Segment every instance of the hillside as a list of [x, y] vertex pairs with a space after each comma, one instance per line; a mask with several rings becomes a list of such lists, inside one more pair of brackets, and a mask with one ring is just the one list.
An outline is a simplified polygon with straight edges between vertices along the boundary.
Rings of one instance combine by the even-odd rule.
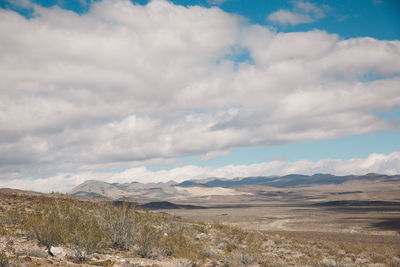
[[[383, 266], [399, 266], [398, 249], [400, 244], [397, 236], [338, 234], [318, 232], [313, 233], [301, 232], [270, 232], [254, 230], [246, 230], [226, 224], [190, 221], [164, 213], [156, 213], [138, 210], [128, 203], [100, 201], [79, 201], [63, 195], [52, 195], [18, 191], [19, 195], [10, 190], [1, 190], [0, 198], [0, 266], [142, 266], [165, 267], [188, 266], [323, 266], [368, 266], [372, 267]], [[149, 203], [141, 207], [176, 208], [184, 209], [188, 207], [167, 202]]]
[[[291, 189], [296, 190], [321, 187], [330, 187], [334, 188], [339, 186], [352, 187], [351, 185], [356, 185], [360, 188], [374, 184], [378, 184], [388, 186], [392, 183], [396, 183], [400, 181], [400, 175], [393, 176], [376, 174], [370, 174], [359, 176], [352, 175], [342, 176], [337, 176], [329, 174], [322, 174], [306, 175], [290, 174], [292, 175], [267, 177], [268, 176], [252, 177], [247, 177], [231, 179], [221, 178], [209, 178], [201, 180], [188, 180], [178, 183], [172, 181], [165, 183], [149, 183], [147, 184], [135, 182], [121, 184], [119, 183], [109, 183], [92, 180], [87, 181], [80, 185], [72, 189], [70, 193], [83, 198], [100, 198], [114, 200], [120, 200], [125, 197], [133, 201], [145, 202], [169, 200], [180, 201], [191, 200], [196, 201], [207, 198], [214, 198], [215, 199], [223, 197], [232, 198], [250, 198], [260, 196], [281, 196], [286, 193], [275, 190], [278, 189], [286, 190]], [[363, 193], [357, 189], [352, 193]], [[344, 194], [340, 190], [337, 194]]]

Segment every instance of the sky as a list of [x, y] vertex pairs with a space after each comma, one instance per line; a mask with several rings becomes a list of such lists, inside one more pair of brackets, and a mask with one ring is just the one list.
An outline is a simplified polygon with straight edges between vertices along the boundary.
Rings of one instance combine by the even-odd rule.
[[393, 175], [400, 174], [400, 3], [396, 0], [323, 0], [319, 1], [245, 0], [104, 0], [96, 1], [72, 0], [0, 0], [0, 186], [45, 192], [66, 192], [86, 180], [93, 179], [109, 182], [160, 182], [217, 177], [233, 178], [237, 177], [325, 173], [339, 175], [377, 173]]

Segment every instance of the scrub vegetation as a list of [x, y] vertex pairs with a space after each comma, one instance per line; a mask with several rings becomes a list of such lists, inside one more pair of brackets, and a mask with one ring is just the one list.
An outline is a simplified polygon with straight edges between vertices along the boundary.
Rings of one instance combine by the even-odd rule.
[[246, 231], [236, 227], [215, 223], [190, 222], [167, 214], [161, 214], [136, 209], [134, 204], [125, 201], [118, 206], [106, 201], [79, 201], [67, 195], [43, 195], [33, 196], [2, 192], [0, 196], [0, 242], [0, 266], [32, 266], [47, 265], [70, 266], [78, 265], [117, 266], [289, 266], [368, 266], [368, 264], [382, 264], [382, 266], [399, 266], [400, 250], [384, 250], [374, 253], [361, 249], [320, 242], [307, 242], [259, 231]]

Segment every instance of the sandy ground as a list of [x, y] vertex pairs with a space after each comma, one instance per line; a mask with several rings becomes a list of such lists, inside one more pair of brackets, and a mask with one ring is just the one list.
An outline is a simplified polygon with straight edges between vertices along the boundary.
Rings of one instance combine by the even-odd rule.
[[197, 221], [216, 222], [220, 222], [239, 226], [246, 229], [270, 231], [309, 231], [345, 233], [373, 234], [382, 235], [400, 235], [400, 207], [393, 207], [384, 209], [381, 207], [337, 208], [313, 207], [297, 207], [278, 205], [276, 206], [257, 207], [218, 208], [195, 210], [166, 210], [165, 212], [187, 219]]

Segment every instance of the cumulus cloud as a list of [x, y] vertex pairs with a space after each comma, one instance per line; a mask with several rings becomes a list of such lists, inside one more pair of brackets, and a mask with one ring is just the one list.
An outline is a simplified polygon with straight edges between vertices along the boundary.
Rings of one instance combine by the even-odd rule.
[[[375, 110], [386, 111], [399, 105], [400, 42], [361, 38], [343, 40], [339, 36], [320, 31], [285, 33], [276, 33], [263, 26], [249, 24], [241, 17], [225, 13], [220, 8], [184, 7], [165, 1], [151, 1], [146, 5], [136, 5], [126, 0], [94, 2], [86, 13], [80, 15], [56, 7], [46, 8], [34, 6], [35, 16], [28, 19], [10, 10], [0, 10], [0, 179], [20, 178], [28, 176], [47, 177], [60, 173], [138, 166], [157, 161], [169, 164], [184, 156], [202, 156], [206, 160], [221, 153], [242, 146], [277, 145], [309, 140], [318, 140], [367, 133], [392, 127], [391, 123], [375, 115]], [[315, 17], [322, 16], [318, 8], [305, 2], [297, 2], [296, 9]], [[238, 51], [248, 51], [251, 61], [235, 62]]]
[[329, 9], [329, 7], [324, 5], [325, 6], [319, 7], [314, 4], [309, 2], [299, 1], [294, 1], [292, 10], [287, 10], [281, 9], [268, 15], [267, 20], [286, 26], [289, 25], [295, 25], [313, 22], [326, 16], [325, 11]]
[[116, 182], [123, 183], [136, 181], [143, 182], [166, 182], [172, 180], [179, 182], [189, 179], [196, 179], [210, 177], [233, 178], [238, 177], [301, 174], [329, 173], [337, 175], [363, 175], [369, 173], [377, 173], [393, 175], [400, 173], [400, 152], [394, 152], [390, 154], [372, 154], [365, 158], [355, 158], [347, 160], [333, 159], [325, 159], [314, 162], [306, 160], [302, 160], [293, 162], [276, 160], [260, 163], [248, 165], [230, 165], [217, 168], [203, 167], [188, 165], [167, 170], [152, 171], [144, 167], [138, 167], [132, 168], [116, 173], [90, 171], [77, 173], [61, 173], [50, 177], [33, 180], [24, 180], [22, 184], [21, 179], [17, 179], [6, 181], [0, 181], [0, 187], [7, 187], [40, 191], [45, 192], [57, 191], [62, 192], [67, 192], [77, 185], [85, 181], [94, 179], [109, 182]]

